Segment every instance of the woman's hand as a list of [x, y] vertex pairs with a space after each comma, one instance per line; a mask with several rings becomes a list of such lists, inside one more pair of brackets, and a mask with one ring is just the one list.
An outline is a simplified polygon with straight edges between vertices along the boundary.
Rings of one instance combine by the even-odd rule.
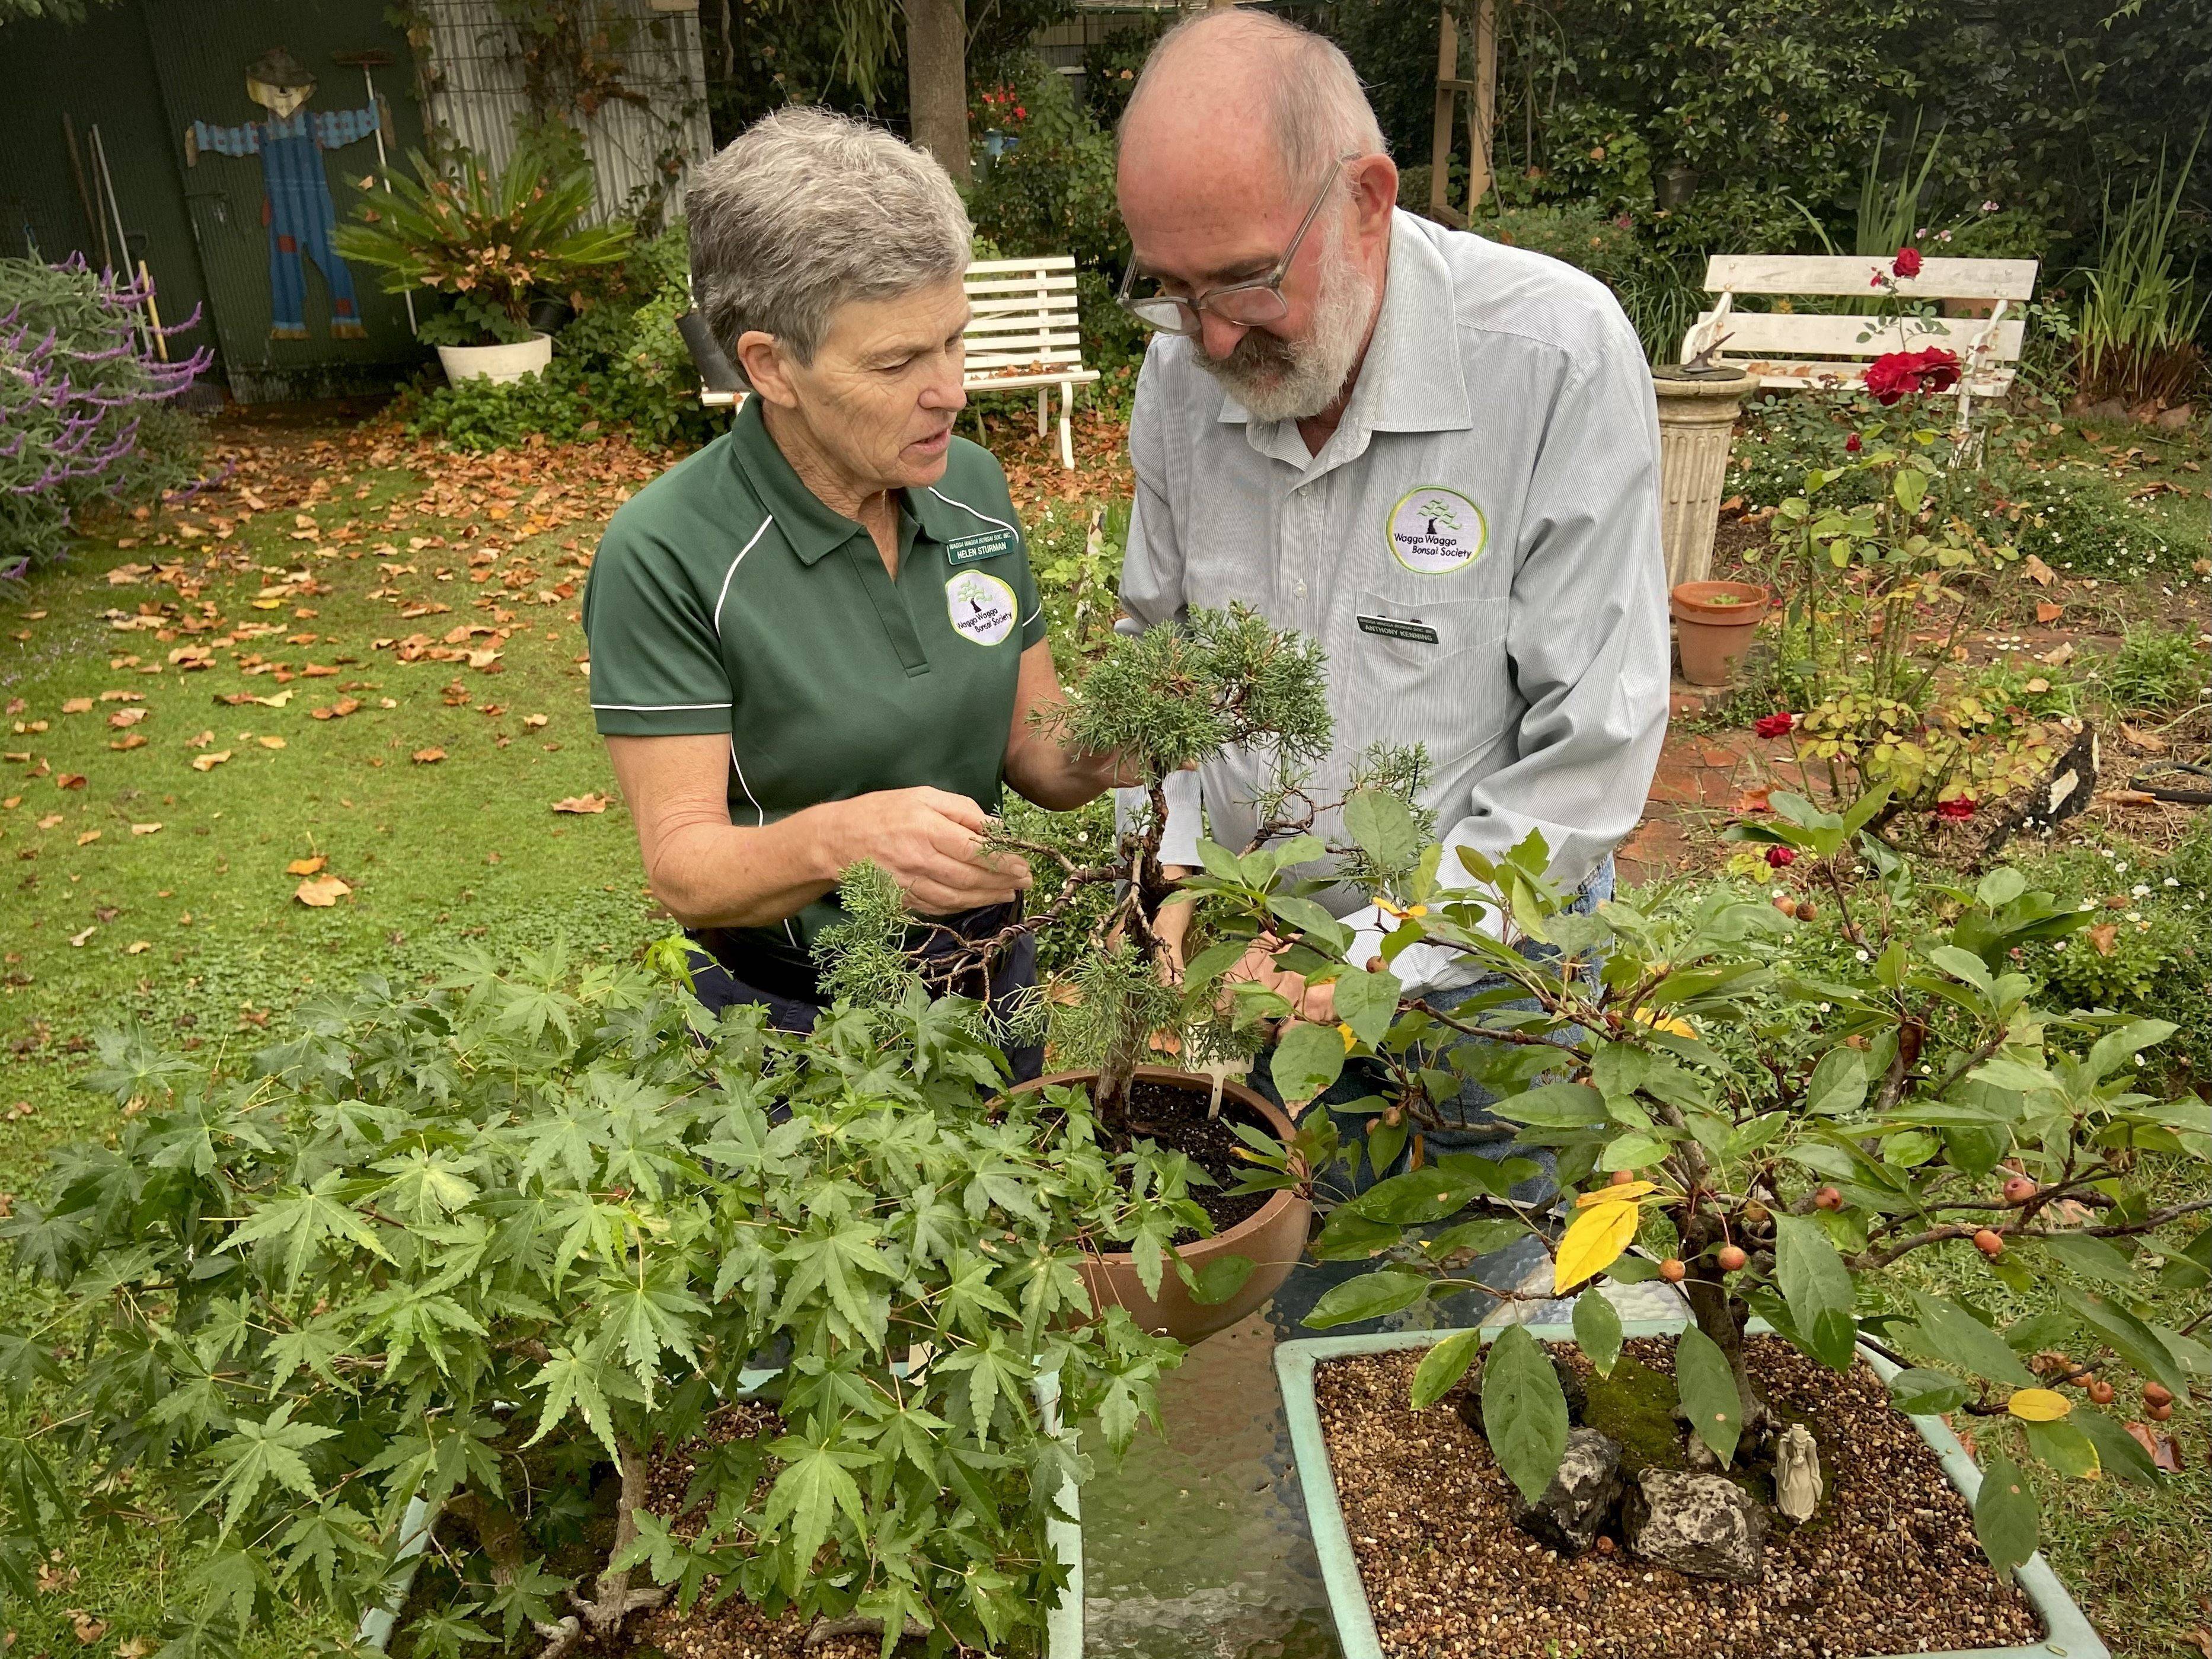
[[864, 860], [874, 861], [893, 877], [921, 914], [938, 915], [1007, 902], [1031, 885], [1032, 875], [1025, 861], [1010, 853], [986, 856], [977, 851], [988, 822], [981, 809], [968, 796], [923, 787], [872, 793], [808, 810], [826, 818], [823, 834], [831, 864], [839, 872]]

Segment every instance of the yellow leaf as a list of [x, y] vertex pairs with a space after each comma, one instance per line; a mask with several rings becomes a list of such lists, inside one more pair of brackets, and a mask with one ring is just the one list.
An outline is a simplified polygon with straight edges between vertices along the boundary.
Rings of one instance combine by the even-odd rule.
[[2052, 1422], [2066, 1417], [2072, 1410], [2072, 1401], [2065, 1395], [2054, 1390], [2039, 1388], [2016, 1389], [2008, 1400], [2008, 1410], [2014, 1416], [2027, 1422]]
[[1580, 1195], [1575, 1202], [1577, 1209], [1609, 1202], [1633, 1202], [1656, 1190], [1656, 1183], [1647, 1181], [1638, 1181], [1617, 1185], [1607, 1185]]
[[1580, 1212], [1570, 1224], [1561, 1239], [1555, 1264], [1553, 1295], [1561, 1295], [1605, 1270], [1621, 1255], [1636, 1236], [1639, 1215], [1638, 1205], [1632, 1200], [1600, 1203]]
[[286, 873], [304, 877], [314, 875], [324, 868], [327, 861], [325, 856], [319, 854], [293, 860], [286, 866]]
[[146, 951], [150, 949], [150, 942], [143, 939], [135, 941], [126, 947], [125, 954], [134, 956]]
[[334, 875], [324, 875], [302, 881], [295, 890], [295, 896], [300, 902], [313, 908], [328, 908], [335, 905], [339, 898], [352, 891], [348, 884]]
[[131, 833], [135, 836], [145, 836], [160, 832], [164, 827], [161, 822], [149, 822], [147, 823], [135, 823], [131, 825]]
[[1679, 1018], [1662, 1017], [1649, 1006], [1639, 1006], [1633, 1011], [1633, 1019], [1656, 1030], [1666, 1032], [1686, 1038], [1694, 1038], [1697, 1035], [1694, 1027], [1686, 1021]]
[[231, 757], [232, 750], [226, 750], [198, 755], [190, 763], [193, 769], [203, 772], [210, 771], [216, 766], [227, 762]]
[[1356, 1034], [1348, 1023], [1340, 1022], [1337, 1028], [1347, 1053], [1353, 1048], [1357, 1041]]
[[80, 847], [85, 846], [101, 838], [102, 831], [96, 829], [82, 833], [76, 839], [76, 845]]
[[279, 750], [286, 748], [286, 741], [283, 737], [275, 735], [262, 735], [257, 740], [259, 744], [266, 749]]

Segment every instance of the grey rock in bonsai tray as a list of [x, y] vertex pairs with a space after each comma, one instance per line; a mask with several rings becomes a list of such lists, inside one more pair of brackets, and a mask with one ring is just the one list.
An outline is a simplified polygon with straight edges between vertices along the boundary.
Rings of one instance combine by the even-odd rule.
[[1600, 1431], [1585, 1428], [1571, 1431], [1559, 1468], [1547, 1488], [1532, 1503], [1515, 1493], [1514, 1524], [1565, 1556], [1579, 1554], [1589, 1549], [1612, 1516], [1622, 1493], [1620, 1467], [1623, 1449], [1620, 1443]]
[[1753, 1583], [1762, 1578], [1767, 1524], [1764, 1510], [1744, 1489], [1723, 1475], [1645, 1469], [1628, 1492], [1625, 1530], [1627, 1545], [1636, 1555], [1691, 1576]]

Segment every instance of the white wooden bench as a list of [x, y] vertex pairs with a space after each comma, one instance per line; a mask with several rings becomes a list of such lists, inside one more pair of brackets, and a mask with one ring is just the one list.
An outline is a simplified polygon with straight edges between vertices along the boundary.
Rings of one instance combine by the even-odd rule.
[[[1701, 313], [1682, 342], [1682, 362], [1740, 368], [1755, 377], [1762, 388], [1856, 388], [1863, 386], [1867, 363], [1881, 354], [1937, 346], [1956, 352], [1960, 359], [1959, 420], [1963, 428], [1973, 398], [2002, 396], [2014, 378], [2025, 335], [2024, 307], [2032, 296], [2038, 269], [2035, 260], [1925, 258], [1918, 276], [1893, 279], [1896, 295], [1914, 301], [1966, 301], [1990, 307], [1985, 317], [1882, 317], [1878, 311], [1887, 293], [1871, 281], [1875, 270], [1888, 274], [1891, 261], [1879, 257], [1718, 255], [1710, 260], [1704, 287], [1721, 297], [1713, 309]], [[1734, 302], [1740, 296], [1852, 295], [1863, 301], [1866, 309], [1848, 313], [1739, 310]]]
[[[1074, 469], [1070, 411], [1075, 387], [1097, 380], [1099, 374], [1082, 365], [1074, 259], [1070, 255], [973, 262], [963, 278], [973, 313], [963, 335], [966, 353], [963, 390], [970, 392], [1036, 389], [1040, 437], [1049, 433], [1049, 394], [1054, 386], [1060, 392], [1059, 439], [1062, 465]], [[706, 406], [731, 406], [743, 401], [743, 391], [702, 389], [700, 401]]]

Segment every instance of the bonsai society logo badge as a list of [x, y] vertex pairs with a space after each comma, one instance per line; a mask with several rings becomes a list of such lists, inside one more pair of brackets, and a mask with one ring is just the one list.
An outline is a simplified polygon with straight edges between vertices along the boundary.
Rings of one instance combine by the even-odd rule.
[[1008, 637], [1017, 621], [1017, 600], [1013, 591], [1006, 582], [994, 576], [973, 569], [957, 572], [947, 581], [945, 589], [950, 618], [955, 630], [971, 641], [986, 646], [995, 646]]
[[1434, 486], [1420, 488], [1401, 497], [1392, 508], [1386, 529], [1391, 553], [1401, 566], [1418, 574], [1439, 574], [1462, 568], [1480, 557], [1487, 544], [1486, 518], [1479, 506], [1467, 495], [1452, 489]]

